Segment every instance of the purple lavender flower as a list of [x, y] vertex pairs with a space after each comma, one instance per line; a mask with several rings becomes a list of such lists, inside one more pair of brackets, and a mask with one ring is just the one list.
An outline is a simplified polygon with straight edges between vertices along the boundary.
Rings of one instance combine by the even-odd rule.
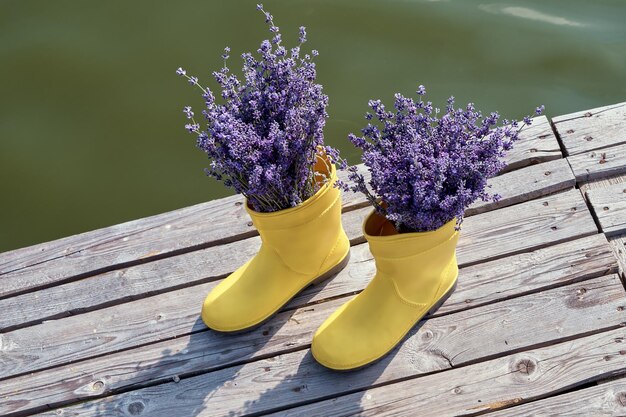
[[299, 43], [302, 44], [306, 42], [306, 28], [303, 26], [302, 25], [299, 29]]
[[189, 131], [190, 133], [194, 132], [198, 132], [199, 128], [199, 126], [197, 123], [193, 123], [191, 124], [187, 124], [185, 125], [185, 129]]
[[[438, 118], [439, 109], [433, 109], [432, 103], [421, 101], [426, 89], [420, 85], [417, 91], [419, 98], [417, 102], [400, 94], [395, 95], [394, 111], [388, 111], [380, 100], [370, 100], [369, 104], [374, 114], [366, 113], [367, 126], [362, 129], [363, 136], [349, 135], [350, 141], [363, 151], [362, 159], [372, 175], [369, 185], [355, 167], [347, 167], [343, 160], [342, 167], [347, 169], [351, 184], [339, 183], [342, 188], [363, 193], [376, 210], [393, 223], [400, 232], [435, 230], [456, 217], [459, 225], [462, 221], [464, 210], [476, 200], [497, 200], [498, 196], [487, 193], [487, 179], [496, 175], [505, 165], [502, 158], [516, 140], [523, 126], [531, 123], [531, 118], [525, 118], [522, 125], [516, 121], [503, 121], [503, 125], [497, 127], [499, 116], [495, 111], [484, 117], [471, 103], [464, 108], [454, 109], [454, 97], [449, 97], [444, 113]], [[536, 115], [544, 111], [542, 106], [537, 108]], [[378, 123], [370, 122], [375, 116]]]
[[[243, 80], [232, 74], [226, 65], [212, 74], [221, 88], [222, 103], [216, 103], [215, 96], [211, 90], [199, 84], [197, 78], [188, 76], [182, 68], [177, 69], [177, 74], [183, 76], [200, 89], [206, 106], [202, 113], [205, 122], [202, 128], [196, 123], [191, 107], [185, 107], [184, 111], [191, 122], [184, 126], [189, 132], [197, 134], [197, 146], [206, 153], [211, 161], [207, 174], [219, 180], [247, 198], [252, 208], [261, 212], [271, 212], [295, 206], [312, 196], [319, 188], [320, 182], [313, 171], [318, 146], [323, 145], [323, 129], [327, 116], [326, 110], [328, 99], [322, 92], [322, 86], [316, 83], [316, 68], [309, 55], [300, 56], [300, 46], [288, 50], [282, 46], [279, 29], [274, 23], [272, 15], [265, 11], [261, 4], [256, 7], [262, 12], [272, 34], [272, 39], [263, 41], [257, 51], [257, 57], [250, 53], [243, 53]], [[299, 36], [301, 46], [306, 40], [306, 30], [300, 27]], [[230, 49], [225, 48], [222, 58], [226, 61], [229, 57]], [[337, 151], [327, 148], [335, 156]]]
[[223, 52], [222, 57], [225, 61], [228, 60], [230, 52], [230, 47], [225, 47], [224, 50], [224, 54]]

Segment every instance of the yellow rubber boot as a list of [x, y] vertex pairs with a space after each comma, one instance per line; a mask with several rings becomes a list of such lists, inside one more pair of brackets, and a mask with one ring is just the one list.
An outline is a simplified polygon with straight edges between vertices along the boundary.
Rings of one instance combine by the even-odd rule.
[[255, 327], [269, 318], [305, 287], [322, 281], [340, 271], [348, 262], [350, 244], [341, 224], [341, 191], [333, 186], [337, 178], [335, 167], [322, 156], [315, 166], [316, 171], [327, 175], [330, 179], [315, 195], [296, 207], [270, 213], [261, 213], [254, 211], [246, 204], [247, 210], [263, 242], [258, 254], [226, 278], [213, 289], [204, 301], [201, 317], [208, 327], [221, 332], [237, 332]]
[[456, 219], [431, 232], [398, 234], [394, 227], [384, 217], [372, 212], [364, 222], [363, 230], [376, 263], [377, 273], [364, 291], [340, 307], [319, 327], [314, 336], [311, 349], [314, 357], [321, 364], [334, 370], [349, 370], [362, 367], [381, 358], [394, 348], [423, 316], [437, 308], [454, 290], [458, 274], [455, 250], [459, 234], [455, 229]]

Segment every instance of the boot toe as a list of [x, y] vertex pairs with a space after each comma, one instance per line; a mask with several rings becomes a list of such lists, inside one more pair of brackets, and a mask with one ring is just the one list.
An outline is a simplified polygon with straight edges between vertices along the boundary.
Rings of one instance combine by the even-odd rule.
[[364, 322], [356, 323], [350, 320], [345, 320], [347, 316], [340, 313], [345, 309], [349, 308], [349, 302], [336, 311], [316, 332], [312, 341], [311, 352], [316, 361], [328, 368], [336, 370], [349, 370], [358, 368], [371, 362], [386, 351], [386, 347], [381, 345], [380, 341], [375, 338], [375, 329], [371, 328], [370, 323]]
[[239, 271], [236, 272], [217, 285], [207, 296], [204, 301], [201, 312], [201, 317], [204, 323], [211, 329], [222, 332], [234, 332], [243, 330], [253, 327], [261, 322], [267, 314], [267, 299], [263, 298], [262, 291], [259, 291], [261, 297], [249, 297], [250, 291], [240, 287], [242, 283]]
[[201, 312], [201, 317], [206, 326], [214, 330], [224, 332], [228, 332], [241, 330], [245, 328], [247, 320], [241, 310], [236, 310], [231, 307], [229, 309], [229, 304], [232, 306], [225, 297], [216, 297], [211, 293], [206, 298], [203, 304]]
[[389, 280], [376, 277], [362, 293], [336, 310], [318, 329], [314, 336], [311, 349], [314, 358], [321, 364], [328, 368], [336, 370], [348, 370], [360, 368], [374, 362], [384, 356], [394, 348], [425, 312], [425, 307], [417, 308], [402, 301], [398, 296]]
[[221, 282], [208, 294], [202, 306], [201, 317], [204, 323], [213, 330], [224, 332], [236, 332], [254, 328], [270, 317], [291, 298], [307, 284], [309, 277], [291, 271], [279, 262], [270, 262], [258, 257], [240, 268]]

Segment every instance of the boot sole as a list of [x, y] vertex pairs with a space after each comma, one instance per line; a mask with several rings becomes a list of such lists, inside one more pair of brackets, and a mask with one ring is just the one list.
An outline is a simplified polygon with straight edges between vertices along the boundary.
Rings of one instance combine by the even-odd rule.
[[327, 368], [337, 372], [349, 372], [361, 370], [375, 364], [386, 357], [395, 347], [399, 344], [403, 343], [406, 336], [418, 323], [420, 323], [425, 316], [434, 314], [447, 300], [452, 294], [456, 289], [458, 278], [457, 278], [449, 290], [441, 296], [437, 302], [424, 314], [418, 318], [415, 322], [407, 331], [404, 335], [399, 343], [395, 345], [386, 352], [376, 359], [358, 367], [353, 368], [343, 369]]
[[349, 262], [350, 256], [351, 254], [349, 249], [348, 252], [340, 262], [329, 270], [313, 280], [296, 293], [289, 299], [275, 310], [270, 316], [258, 323], [246, 328], [232, 331], [226, 331], [210, 329], [218, 333], [234, 335], [237, 334], [249, 332], [255, 330], [263, 325], [273, 318], [277, 313], [295, 297], [307, 288], [309, 287], [318, 285], [339, 273], [346, 267]]

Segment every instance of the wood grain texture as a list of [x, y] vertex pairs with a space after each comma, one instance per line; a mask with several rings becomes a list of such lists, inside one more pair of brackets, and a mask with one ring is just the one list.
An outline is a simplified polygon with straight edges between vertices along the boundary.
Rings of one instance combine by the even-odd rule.
[[[624, 306], [626, 299], [623, 287], [616, 274], [587, 281], [583, 284], [563, 287], [428, 320], [412, 331], [404, 342], [388, 356], [377, 363], [358, 372], [338, 373], [327, 370], [316, 363], [307, 350], [292, 352], [242, 365], [106, 398], [64, 408], [62, 416], [124, 416], [139, 415], [155, 417], [176, 415], [197, 416], [262, 413], [367, 388], [376, 385], [492, 358], [517, 351], [551, 344], [577, 336], [619, 328], [626, 317]], [[333, 302], [315, 306], [321, 310]], [[306, 320], [312, 315], [306, 315], [301, 318]]]
[[492, 417], [544, 417], [553, 416], [586, 417], [592, 416], [597, 417], [610, 417], [626, 415], [626, 380], [620, 379], [612, 382], [559, 395], [488, 414]]
[[[48, 320], [89, 311], [127, 301], [217, 279], [228, 274], [255, 254], [260, 246], [260, 237], [253, 237], [151, 262], [102, 273], [98, 275], [17, 295], [0, 300], [0, 311], [5, 312], [0, 317], [0, 332], [36, 324], [42, 320]], [[573, 179], [564, 159], [528, 167], [499, 177], [506, 179], [494, 185], [494, 191], [503, 195], [503, 199], [495, 205], [477, 207], [491, 211], [501, 205], [512, 204], [523, 198], [531, 198], [543, 193], [550, 193], [562, 187], [570, 187]], [[527, 233], [545, 230], [545, 234], [529, 242], [535, 245], [545, 238], [547, 242], [553, 242], [557, 239], [568, 239], [579, 235], [579, 224], [589, 223], [580, 229], [585, 234], [593, 233], [593, 220], [582, 212], [577, 212], [573, 219], [567, 209], [578, 207], [586, 209], [581, 198], [577, 197], [578, 203], [566, 198], [564, 202], [572, 201], [573, 206], [565, 208], [561, 203], [557, 208], [543, 205], [547, 200], [541, 202], [541, 217], [537, 217], [534, 209], [526, 211], [522, 214], [511, 214], [518, 222], [528, 222]], [[363, 219], [370, 209], [366, 208], [343, 213], [344, 224], [353, 243], [364, 242], [361, 229]], [[0, 278], [8, 291], [20, 288], [25, 284], [21, 277], [33, 268]], [[527, 178], [542, 177], [551, 179], [534, 188], [533, 184], [526, 187], [524, 182], [511, 182], [505, 178], [518, 172], [523, 173]], [[491, 220], [480, 221], [482, 215], [469, 217], [465, 222], [471, 233], [484, 227], [491, 227]], [[554, 209], [563, 211], [553, 221], [565, 220], [560, 226], [552, 226], [550, 221]], [[505, 244], [502, 238], [495, 243], [506, 251], [511, 246], [507, 235]], [[475, 242], [477, 238], [463, 232], [460, 247], [464, 246], [465, 239]], [[483, 259], [479, 248], [472, 252], [471, 262]], [[469, 250], [464, 254], [459, 253], [459, 262], [465, 265]], [[519, 210], [512, 207], [502, 212], [504, 217]], [[530, 247], [512, 242], [523, 250]], [[560, 227], [556, 234], [550, 227]], [[41, 265], [45, 273], [50, 266]], [[515, 223], [512, 232], [519, 233]], [[531, 218], [541, 224], [531, 223]], [[472, 231], [472, 224], [479, 223]]]
[[573, 155], [581, 153], [586, 153], [593, 150], [626, 143], [626, 103], [619, 103], [612, 105], [583, 111], [553, 118], [554, 125], [569, 155]]
[[[466, 416], [513, 406], [504, 412], [499, 412], [488, 415], [507, 416], [538, 415], [531, 411], [541, 410], [540, 404], [549, 400], [519, 406], [515, 405], [573, 388], [608, 375], [625, 372], [623, 351], [626, 332], [623, 328], [530, 351], [519, 353], [466, 367], [376, 388], [277, 413], [271, 416], [322, 416], [326, 417], [350, 415], [373, 416], [414, 416], [419, 409], [419, 415], [440, 417], [453, 416]], [[609, 415], [608, 411], [626, 411], [626, 404], [619, 403], [621, 389], [607, 389], [601, 392], [613, 393], [604, 398], [600, 396], [581, 408], [589, 412], [585, 416]], [[579, 410], [572, 405], [557, 401], [563, 408], [555, 408], [555, 403], [551, 404], [552, 411], [559, 411], [554, 414], [539, 413], [539, 415], [567, 416], [576, 415], [569, 412]], [[601, 400], [609, 399], [605, 405]]]
[[[314, 330], [326, 313], [317, 316], [316, 305], [282, 313], [259, 329], [239, 335], [221, 335], [208, 330], [153, 344], [3, 381], [0, 385], [0, 398], [5, 398], [4, 403], [0, 400], [0, 415], [37, 410], [49, 404], [56, 405], [129, 389], [148, 383], [165, 382], [176, 376], [184, 376], [196, 372], [204, 372], [306, 347]], [[603, 235], [599, 234], [537, 251], [461, 269], [457, 289], [437, 313], [447, 314], [529, 293], [600, 276], [615, 271], [615, 260]], [[360, 291], [369, 281], [374, 272], [374, 265], [366, 245], [360, 245], [352, 249], [362, 249], [352, 255], [350, 266], [320, 290], [313, 287], [294, 299], [287, 307], [292, 309], [319, 302], [330, 297], [338, 297]], [[154, 317], [161, 312], [170, 313], [161, 309], [153, 311]], [[198, 313], [194, 305], [189, 314]], [[341, 305], [345, 298], [335, 302]]]
[[[224, 198], [100, 229], [0, 254], [0, 276], [18, 270], [48, 262], [62, 260], [70, 266], [83, 259], [92, 258], [92, 265], [82, 269], [106, 267], [116, 263], [122, 263], [138, 259], [154, 257], [166, 251], [175, 251], [182, 248], [199, 246], [207, 242], [219, 243], [236, 234], [249, 234], [253, 229], [240, 220], [247, 217], [240, 195]], [[198, 236], [199, 220], [217, 218], [222, 219], [224, 227], [215, 224], [205, 232], [209, 235]], [[102, 262], [94, 262], [102, 257]], [[169, 245], [163, 246], [166, 241]]]
[[578, 185], [580, 190], [586, 195], [587, 191], [592, 190], [598, 189], [602, 189], [610, 186], [614, 184], [620, 184], [626, 183], [626, 175], [619, 175], [605, 178], [593, 181], [579, 183]]
[[590, 151], [574, 155], [567, 158], [578, 182], [595, 180], [607, 177], [626, 174], [626, 144]]
[[[588, 202], [590, 204], [587, 193], [600, 193], [605, 189], [614, 187], [618, 188], [622, 186], [626, 187], [626, 174], [623, 174], [598, 180], [581, 183], [580, 188]], [[617, 233], [609, 237], [609, 241], [617, 259], [620, 273], [625, 281], [626, 283], [626, 232], [621, 234]], [[602, 207], [595, 209], [593, 215], [596, 216], [595, 211], [604, 211]]]
[[[3, 271], [0, 277], [0, 297], [4, 297], [31, 289], [44, 287], [89, 275], [184, 252], [225, 243], [229, 241], [253, 236], [257, 234], [251, 224], [239, 197], [233, 196], [167, 213], [90, 232], [16, 251], [0, 254], [0, 267]], [[218, 217], [220, 222], [210, 221]]]
[[595, 215], [598, 220], [602, 230], [607, 236], [614, 235], [626, 232], [626, 183], [618, 183], [609, 185], [603, 188], [591, 189], [586, 192], [587, 197], [592, 206]]
[[466, 216], [482, 213], [537, 198], [574, 187], [576, 183], [575, 178], [569, 165], [565, 159], [558, 159], [553, 161], [532, 165], [528, 167], [503, 174], [490, 179], [488, 183], [491, 187], [490, 192], [500, 195], [501, 199], [496, 202], [490, 202], [478, 201], [466, 209]]
[[[214, 284], [209, 282], [203, 285], [185, 288], [167, 293], [37, 325], [0, 334], [0, 378], [33, 371], [45, 366], [54, 366], [171, 337], [187, 334], [197, 328], [198, 324], [194, 324], [203, 299]], [[575, 189], [565, 193], [499, 210], [496, 216], [486, 213], [468, 218], [465, 222], [457, 250], [458, 261], [461, 266], [539, 248], [596, 233], [595, 226], [580, 195]], [[347, 213], [344, 217], [356, 217], [361, 209]], [[242, 264], [234, 260], [234, 253], [229, 260], [234, 264]]]
[[230, 273], [238, 266], [256, 254], [261, 244], [260, 237], [254, 237], [151, 262], [107, 272], [75, 281], [18, 295], [0, 300], [0, 333], [37, 324], [44, 320], [50, 320], [78, 314], [121, 303], [146, 297], [173, 290], [219, 279]]
[[609, 238], [609, 242], [612, 248], [617, 259], [619, 270], [626, 284], [626, 234], [624, 235], [617, 236]]
[[529, 165], [548, 161], [561, 158], [563, 157], [558, 141], [553, 131], [549, 120], [544, 116], [533, 118], [533, 123], [530, 127], [525, 127], [520, 134], [518, 142], [516, 142], [512, 150], [510, 150], [505, 158], [507, 165], [502, 172], [508, 172]]

